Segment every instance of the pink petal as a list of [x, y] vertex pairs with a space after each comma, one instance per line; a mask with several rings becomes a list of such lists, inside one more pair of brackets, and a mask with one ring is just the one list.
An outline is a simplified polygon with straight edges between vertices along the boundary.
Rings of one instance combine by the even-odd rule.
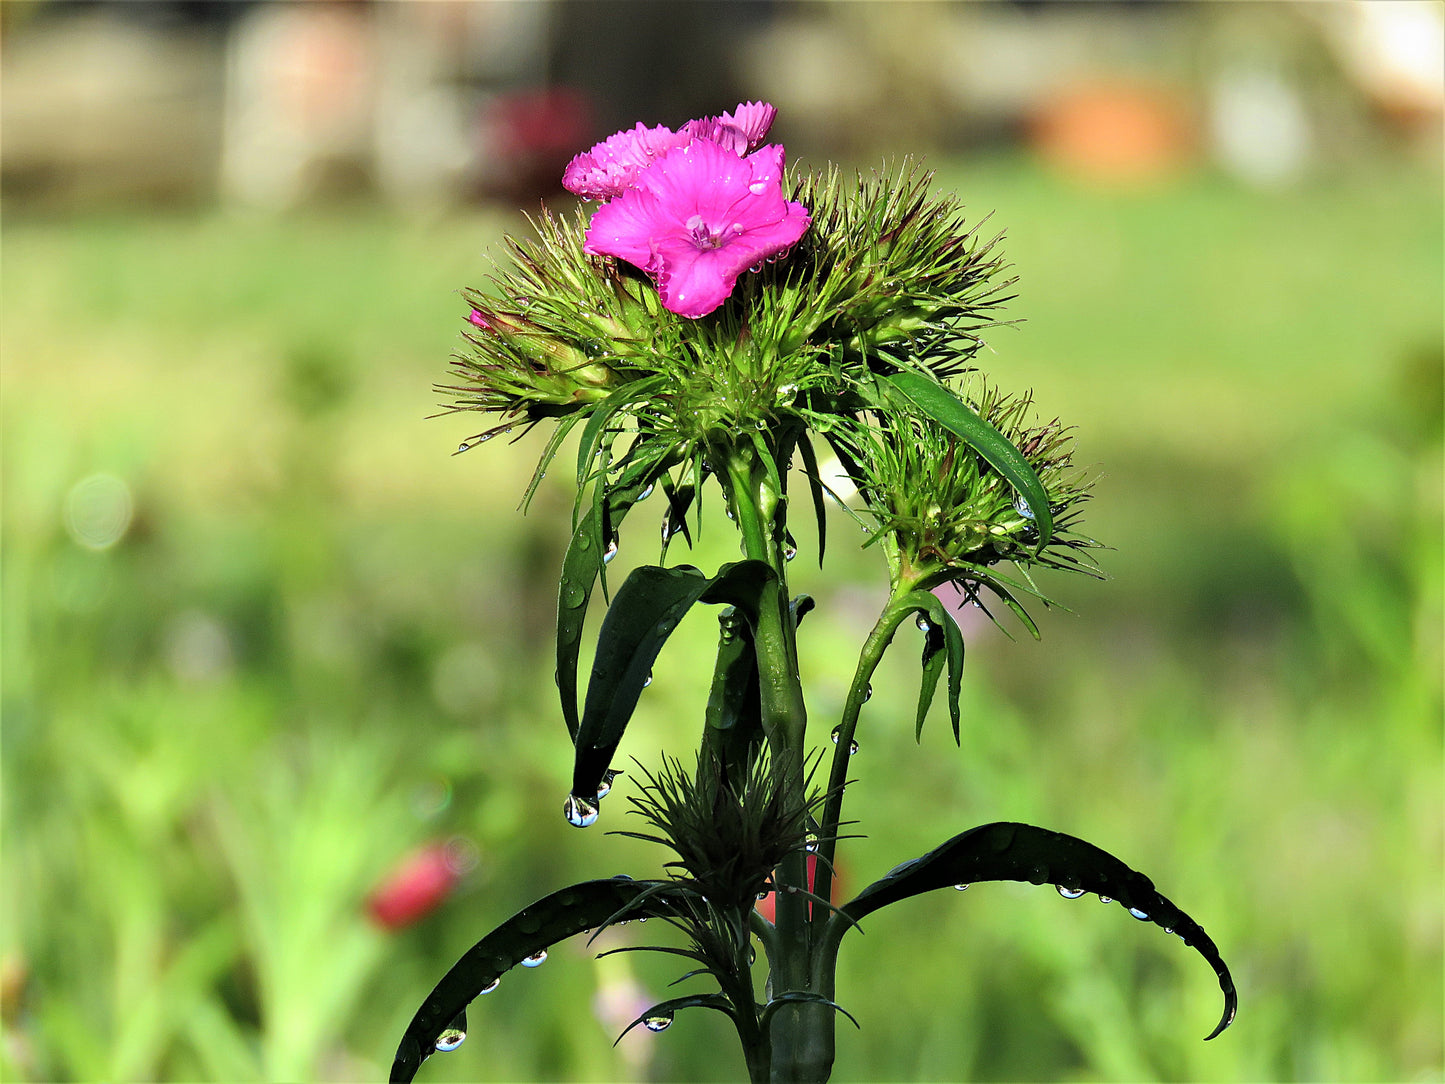
[[564, 171], [563, 186], [583, 198], [605, 199], [617, 196], [631, 186], [638, 174], [648, 167], [654, 159], [691, 141], [691, 135], [674, 132], [664, 126], [649, 128], [639, 123], [633, 129], [623, 130], [575, 157]]
[[627, 261], [642, 269], [651, 271], [655, 249], [654, 237], [668, 228], [668, 223], [660, 213], [656, 196], [645, 189], [631, 188], [598, 209], [593, 215], [586, 234], [583, 251], [593, 255], [610, 255]]
[[731, 113], [726, 113], [719, 117], [708, 117], [688, 122], [681, 130], [696, 138], [713, 142], [742, 156], [759, 145], [776, 117], [776, 108], [767, 103], [742, 103]]

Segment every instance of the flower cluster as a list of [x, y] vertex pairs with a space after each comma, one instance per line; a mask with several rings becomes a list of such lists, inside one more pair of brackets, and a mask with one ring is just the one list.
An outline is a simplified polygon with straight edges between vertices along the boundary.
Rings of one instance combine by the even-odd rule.
[[662, 305], [670, 311], [695, 320], [714, 311], [730, 296], [742, 272], [779, 256], [799, 240], [811, 221], [807, 207], [784, 199], [782, 192], [784, 149], [779, 145], [759, 146], [775, 115], [775, 107], [764, 103], [744, 103], [730, 114], [691, 121], [676, 133], [663, 126], [648, 128], [641, 125], [618, 133], [573, 160], [564, 174], [564, 185], [579, 196], [609, 200], [593, 216], [584, 248], [590, 254], [617, 257], [641, 269], [655, 280]]

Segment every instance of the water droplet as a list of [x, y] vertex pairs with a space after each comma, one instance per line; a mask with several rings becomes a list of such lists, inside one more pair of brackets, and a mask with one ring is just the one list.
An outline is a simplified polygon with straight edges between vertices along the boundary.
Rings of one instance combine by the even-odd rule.
[[564, 804], [564, 815], [570, 825], [580, 828], [588, 827], [595, 823], [598, 818], [599, 812], [595, 802], [574, 794], [569, 794]]
[[609, 540], [603, 553], [603, 563], [608, 564], [615, 558], [618, 551], [618, 543], [616, 537]]
[[563, 597], [566, 604], [569, 608], [578, 608], [585, 602], [585, 593], [581, 587], [574, 584], [565, 584]]
[[1106, 904], [1114, 902], [1112, 898], [1101, 894], [1098, 898], [1100, 902]]
[[500, 977], [498, 977], [478, 991], [479, 995], [489, 994], [495, 991], [500, 985]]
[[967, 883], [959, 883], [954, 885], [955, 890], [960, 892], [966, 890], [971, 886]]
[[637, 920], [640, 924], [648, 922], [648, 916], [640, 916]]
[[770, 893], [769, 888], [761, 891], [756, 894], [756, 898], [759, 902], [765, 900]]
[[452, 1027], [448, 1027], [442, 1031], [435, 1041], [435, 1049], [439, 1052], [452, 1052], [461, 1046], [466, 1037], [465, 1031]]
[[[839, 743], [841, 734], [842, 726], [834, 728], [832, 732], [832, 740], [835, 745]], [[850, 739], [850, 745], [849, 752], [850, 756], [856, 754], [858, 750], [858, 742], [854, 739]]]
[[655, 1033], [665, 1031], [673, 1022], [673, 1013], [670, 1009], [644, 1017], [643, 1024], [646, 1029]]
[[654, 489], [654, 484], [649, 484], [639, 493], [636, 499], [638, 501], [646, 500], [652, 493]]
[[915, 623], [916, 627], [922, 632], [927, 633], [932, 630], [932, 625], [925, 614], [919, 613], [916, 618]]
[[467, 450], [472, 446], [467, 442], [464, 441], [459, 444], [458, 449], [458, 454]]
[[1014, 506], [1017, 512], [1023, 517], [1030, 520], [1036, 519], [1030, 506], [1023, 496], [1019, 496], [1016, 500]]
[[1128, 909], [1131, 916], [1141, 921], [1149, 921], [1150, 917], [1147, 913], [1137, 908], [1131, 907]]
[[768, 186], [766, 181], [754, 181], [748, 185], [749, 192], [755, 195], [762, 195], [766, 193]]
[[607, 796], [610, 791], [617, 776], [623, 774], [621, 770], [614, 770], [608, 769], [603, 775], [598, 787], [597, 796], [599, 800]]
[[748, 961], [749, 965], [755, 964], [757, 955], [756, 950], [756, 946], [749, 944]]
[[1174, 934], [1177, 932], [1171, 927], [1164, 927], [1164, 932], [1167, 934]]
[[809, 832], [805, 837], [805, 847], [808, 852], [816, 852], [819, 845], [819, 839], [816, 833]]
[[865, 703], [872, 699], [873, 691], [871, 684], [870, 682], [866, 687], [862, 698], [862, 702]]
[[651, 671], [650, 670], [643, 683], [643, 688], [647, 688], [652, 684], [653, 678]]
[[790, 540], [787, 540], [782, 548], [782, 555], [785, 561], [791, 561], [796, 557], [797, 551], [796, 545]]
[[799, 389], [798, 385], [789, 383], [781, 386], [777, 390], [776, 396], [779, 402], [791, 402], [793, 398], [797, 395]]
[[548, 955], [547, 951], [543, 949], [525, 958], [521, 962], [522, 966], [532, 968], [539, 966], [546, 961]]
[[1058, 893], [1065, 899], [1077, 899], [1086, 894], [1086, 890], [1082, 888], [1076, 888], [1058, 884], [1057, 889]]

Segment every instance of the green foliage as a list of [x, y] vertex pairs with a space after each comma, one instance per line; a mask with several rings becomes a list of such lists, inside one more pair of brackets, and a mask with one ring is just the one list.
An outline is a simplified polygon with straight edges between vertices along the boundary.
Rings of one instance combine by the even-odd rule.
[[[6, 223], [4, 315], [4, 874], [0, 881], [5, 1079], [381, 1079], [410, 1013], [394, 990], [426, 991], [485, 926], [562, 883], [647, 868], [655, 848], [573, 832], [557, 815], [569, 751], [550, 696], [553, 585], [571, 494], [565, 470], [542, 478], [529, 519], [512, 516], [540, 442], [489, 444], [480, 472], [417, 390], [478, 251], [513, 223], [484, 215], [429, 226], [354, 212], [272, 223], [209, 216]], [[1201, 177], [1137, 198], [1076, 190], [1018, 163], [975, 162], [946, 176], [1010, 227], [1010, 257], [1027, 270], [1029, 332], [1007, 336], [1009, 384], [1037, 384], [1046, 418], [1063, 408], [1085, 431], [1083, 462], [1108, 464], [1090, 508], [1092, 530], [1118, 547], [1107, 592], [1078, 579], [1065, 598], [1077, 614], [1040, 613], [1050, 652], [975, 630], [963, 714], [962, 754], [891, 739], [913, 728], [918, 657], [908, 645], [882, 663], [863, 716], [850, 811], [869, 825], [841, 872], [854, 880], [935, 845], [941, 829], [916, 811], [918, 794], [966, 824], [997, 815], [1066, 827], [1159, 874], [1230, 952], [1251, 1012], [1213, 1044], [1180, 1025], [1211, 1012], [1218, 994], [1168, 940], [1024, 884], [905, 900], [881, 934], [849, 942], [837, 996], [866, 1026], [842, 1039], [836, 1079], [1381, 1080], [1440, 1073], [1440, 539], [1438, 174], [1403, 167], [1267, 196]], [[737, 1079], [716, 1052], [731, 1036], [711, 1014], [684, 1015], [661, 1037], [592, 1020], [590, 1005], [641, 986], [654, 1002], [676, 969], [571, 950], [474, 1008], [470, 1041], [426, 1066], [431, 1080]], [[823, 601], [798, 645], [811, 696], [837, 704], [836, 662], [866, 628], [878, 553], [851, 545], [850, 522], [834, 508], [827, 584], [795, 562], [792, 578]], [[418, 841], [459, 833], [475, 839], [482, 860], [459, 895], [411, 931], [373, 930], [359, 906], [369, 888]], [[700, 722], [692, 660], [711, 656], [718, 630], [696, 617], [676, 631], [628, 732], [638, 749], [674, 746]], [[64, 528], [68, 492], [96, 470], [126, 479], [136, 504], [130, 532], [107, 552], [82, 549]], [[614, 572], [656, 552], [657, 516], [629, 516]], [[715, 529], [690, 559], [710, 569], [735, 556]], [[294, 396], [301, 361], [325, 394]]]

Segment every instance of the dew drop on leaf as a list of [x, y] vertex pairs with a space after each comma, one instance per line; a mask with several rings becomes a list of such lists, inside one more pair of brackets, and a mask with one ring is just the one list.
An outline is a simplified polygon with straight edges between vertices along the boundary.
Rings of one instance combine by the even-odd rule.
[[1149, 921], [1150, 917], [1147, 913], [1137, 908], [1129, 907], [1129, 912], [1133, 917], [1141, 921]]
[[643, 682], [643, 688], [647, 688], [651, 685], [653, 680], [653, 676], [650, 670]]
[[548, 955], [545, 949], [537, 952], [523, 959], [520, 964], [525, 967], [534, 968], [546, 961]]
[[1066, 899], [1077, 899], [1086, 894], [1086, 890], [1082, 888], [1070, 887], [1063, 885], [1058, 885], [1057, 888], [1059, 895]]
[[597, 796], [598, 799], [605, 798], [610, 791], [617, 776], [623, 773], [619, 770], [614, 770], [608, 769], [603, 775], [598, 787]]
[[932, 625], [925, 614], [921, 613], [917, 615], [915, 623], [917, 628], [922, 632], [927, 633], [932, 630]]
[[500, 986], [500, 977], [497, 977], [478, 991], [479, 995], [489, 994], [495, 991]]
[[955, 890], [960, 892], [966, 890], [971, 886], [967, 883], [959, 883], [954, 885]]
[[1035, 518], [1033, 511], [1024, 497], [1020, 496], [1016, 499], [1014, 506], [1016, 510], [1022, 517], [1032, 520]]
[[1100, 902], [1105, 904], [1112, 903], [1113, 901], [1112, 897], [1101, 895], [1098, 898]]
[[439, 1052], [448, 1052], [453, 1051], [460, 1047], [466, 1037], [466, 1032], [451, 1026], [442, 1031], [435, 1041], [435, 1049]]
[[654, 485], [648, 484], [638, 495], [636, 499], [638, 502], [646, 499], [650, 496], [654, 489]]
[[646, 1016], [643, 1021], [644, 1027], [648, 1030], [656, 1033], [666, 1030], [673, 1023], [673, 1014], [670, 1010]]
[[[834, 728], [832, 732], [832, 740], [835, 745], [839, 743], [842, 727], [840, 726]], [[850, 756], [857, 753], [859, 746], [856, 739], [850, 739], [849, 752]]]
[[599, 811], [595, 802], [574, 794], [569, 794], [564, 804], [564, 815], [569, 824], [575, 827], [582, 828], [588, 827], [595, 823], [598, 818]]

